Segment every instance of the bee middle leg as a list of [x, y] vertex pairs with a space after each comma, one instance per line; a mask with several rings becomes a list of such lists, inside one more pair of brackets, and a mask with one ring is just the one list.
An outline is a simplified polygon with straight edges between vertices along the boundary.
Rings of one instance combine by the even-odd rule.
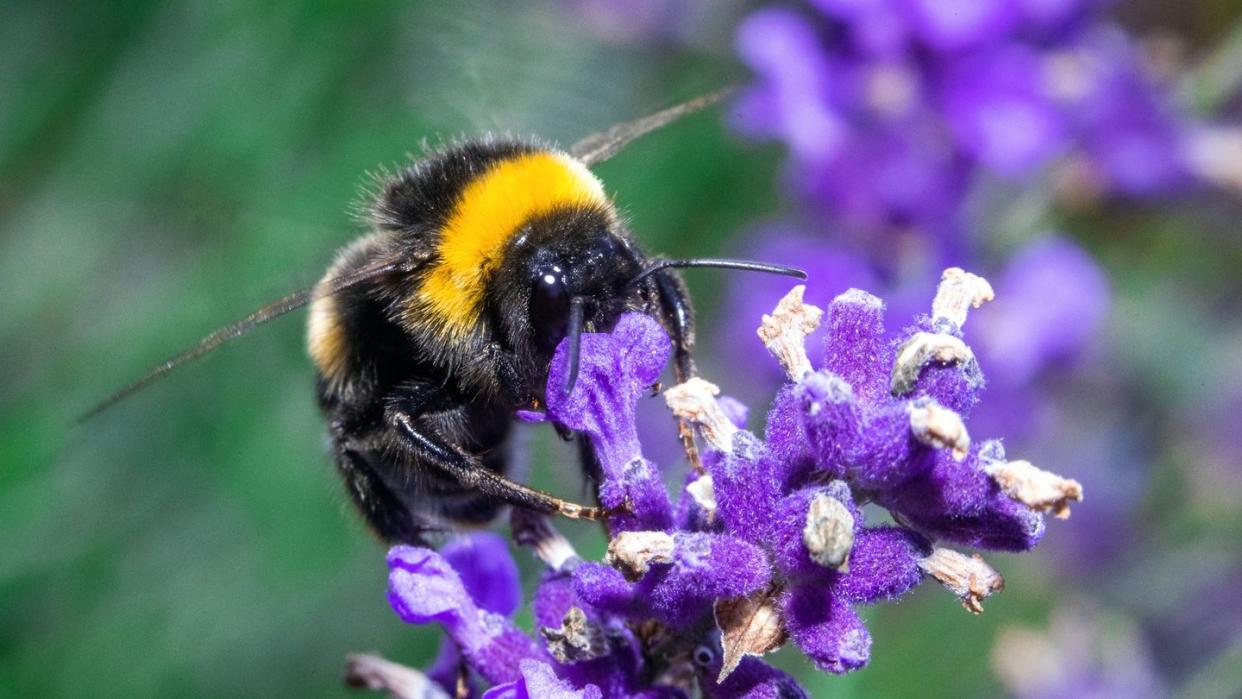
[[397, 434], [407, 445], [466, 487], [517, 506], [543, 513], [554, 514], [576, 519], [599, 520], [605, 515], [601, 508], [585, 506], [567, 501], [540, 490], [518, 483], [486, 467], [477, 459], [469, 456], [453, 446], [413, 411], [398, 408], [390, 410], [389, 419]]

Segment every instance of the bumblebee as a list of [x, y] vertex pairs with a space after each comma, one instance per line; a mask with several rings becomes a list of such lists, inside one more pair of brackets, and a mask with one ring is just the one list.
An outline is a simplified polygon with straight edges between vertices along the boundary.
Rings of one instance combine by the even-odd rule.
[[[516, 409], [541, 407], [553, 352], [562, 340], [570, 343], [569, 391], [573, 387], [581, 332], [608, 331], [624, 311], [639, 311], [657, 318], [673, 340], [677, 380], [693, 376], [693, 311], [676, 267], [713, 266], [802, 275], [789, 267], [715, 259], [668, 260], [648, 257], [638, 246], [590, 167], [612, 156], [633, 139], [722, 98], [719, 92], [607, 130], [562, 151], [533, 140], [491, 138], [464, 142], [440, 149], [383, 182], [368, 209], [372, 232], [346, 246], [316, 286], [271, 303], [157, 367], [92, 410], [93, 415], [187, 362], [273, 318], [309, 304], [307, 344], [315, 368], [318, 401], [326, 420], [335, 464], [353, 501], [373, 530], [388, 542], [422, 543], [446, 524], [481, 524], [492, 520], [504, 504], [577, 518], [600, 519], [602, 510], [569, 502], [507, 478], [506, 443]], [[596, 469], [588, 442], [580, 440], [586, 472]], [[682, 426], [689, 449], [694, 439]]]

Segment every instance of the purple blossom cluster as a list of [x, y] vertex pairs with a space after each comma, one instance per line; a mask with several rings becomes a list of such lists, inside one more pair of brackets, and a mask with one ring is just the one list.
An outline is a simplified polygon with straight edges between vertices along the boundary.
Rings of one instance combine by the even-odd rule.
[[758, 78], [741, 96], [733, 125], [747, 135], [782, 139], [791, 148], [790, 180], [796, 189], [854, 230], [869, 232], [914, 228], [953, 239], [963, 226], [963, 204], [981, 179], [1026, 180], [1050, 163], [1059, 162], [1070, 193], [1146, 196], [1175, 192], [1191, 178], [1190, 125], [1147, 69], [1136, 43], [1103, 16], [1104, 0], [813, 0], [809, 9], [764, 8], [747, 17], [737, 32], [738, 52]]
[[[671, 497], [658, 468], [644, 456], [636, 425], [635, 406], [659, 379], [672, 347], [658, 322], [641, 314], [624, 314], [611, 332], [583, 335], [578, 381], [565, 395], [566, 345], [558, 349], [549, 377], [546, 414], [525, 414], [528, 420], [548, 420], [588, 436], [601, 462], [598, 499], [607, 511], [608, 554], [602, 562], [584, 561], [544, 519], [515, 511], [513, 536], [548, 565], [530, 603], [537, 635], [524, 634], [510, 619], [520, 597], [516, 569], [501, 538], [483, 533], [452, 542], [440, 551], [399, 545], [389, 552], [389, 599], [398, 616], [412, 624], [438, 623], [448, 635], [438, 661], [424, 675], [368, 655], [353, 658], [350, 676], [360, 684], [418, 696], [474, 695], [476, 679], [491, 685], [482, 697], [805, 697], [795, 679], [759, 658], [790, 642], [821, 670], [842, 674], [867, 665], [873, 640], [855, 607], [899, 598], [930, 576], [949, 588], [973, 613], [1004, 581], [983, 559], [947, 546], [1024, 552], [1045, 533], [1044, 512], [1067, 517], [1069, 501], [1081, 499], [1081, 486], [1021, 461], [1007, 460], [999, 441], [973, 441], [964, 423], [984, 384], [979, 365], [961, 332], [968, 310], [993, 297], [987, 281], [956, 268], [945, 271], [930, 313], [920, 315], [894, 339], [885, 333], [881, 300], [855, 288], [834, 298], [825, 312], [803, 302], [804, 287], [795, 287], [763, 321], [759, 336], [788, 377], [774, 401], [762, 436], [745, 429], [747, 409], [697, 377], [665, 391], [665, 400], [678, 418], [695, 424], [703, 444], [702, 463], [685, 475], [678, 498]], [[805, 340], [822, 321], [825, 331], [823, 359], [812, 365]]]

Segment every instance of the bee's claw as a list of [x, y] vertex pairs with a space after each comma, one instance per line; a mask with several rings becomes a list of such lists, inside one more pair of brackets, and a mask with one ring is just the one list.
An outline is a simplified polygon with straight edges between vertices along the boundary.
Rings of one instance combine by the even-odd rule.
[[597, 521], [607, 518], [607, 513], [603, 508], [597, 507], [590, 507], [567, 502], [563, 502], [559, 507], [558, 514], [571, 519], [577, 519], [593, 521]]

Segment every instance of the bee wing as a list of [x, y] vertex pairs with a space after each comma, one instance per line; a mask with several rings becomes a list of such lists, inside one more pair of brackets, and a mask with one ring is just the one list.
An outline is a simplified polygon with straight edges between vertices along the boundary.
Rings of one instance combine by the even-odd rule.
[[717, 103], [733, 93], [734, 87], [727, 87], [638, 119], [617, 124], [604, 131], [589, 135], [575, 143], [569, 149], [570, 154], [588, 166], [592, 166], [609, 159], [632, 141], [685, 116]]
[[290, 294], [263, 306], [241, 319], [214, 331], [189, 348], [150, 369], [142, 376], [114, 393], [79, 416], [75, 422], [81, 423], [95, 416], [168, 374], [175, 369], [216, 349], [226, 342], [241, 336], [261, 325], [309, 304], [318, 295], [336, 294], [368, 280], [401, 269], [403, 264], [397, 262], [386, 262], [371, 265], [331, 279], [324, 283]]

